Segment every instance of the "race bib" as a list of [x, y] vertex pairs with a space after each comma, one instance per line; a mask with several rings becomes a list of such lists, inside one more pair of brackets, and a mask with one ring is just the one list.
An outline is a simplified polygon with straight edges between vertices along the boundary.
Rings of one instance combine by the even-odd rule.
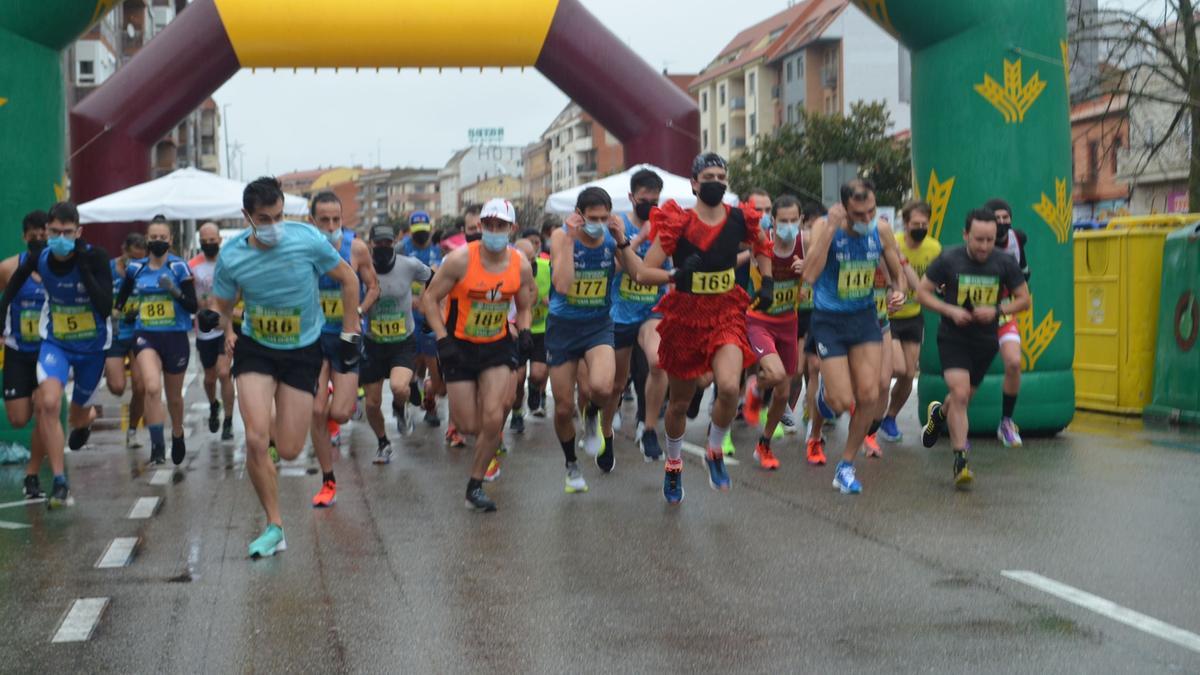
[[174, 327], [176, 318], [173, 299], [166, 294], [145, 294], [140, 298], [138, 311], [143, 327]]
[[80, 341], [92, 339], [97, 336], [97, 326], [95, 318], [90, 308], [79, 306], [65, 306], [51, 304], [51, 315], [53, 335], [60, 340], [67, 341]]
[[579, 270], [567, 295], [568, 304], [583, 307], [595, 307], [604, 305], [608, 294], [608, 272], [604, 270]]
[[889, 291], [885, 288], [881, 289], [877, 287], [874, 291], [874, 297], [878, 318], [886, 318], [887, 314], [888, 300]]
[[735, 280], [735, 275], [733, 267], [728, 269], [712, 272], [693, 272], [691, 279], [691, 291], [695, 294], [720, 294], [728, 292], [734, 288]]
[[852, 260], [840, 263], [838, 278], [838, 297], [842, 300], [858, 300], [870, 296], [873, 290], [877, 263], [867, 260]]
[[248, 310], [248, 316], [253, 337], [268, 345], [284, 346], [295, 345], [299, 343], [301, 326], [301, 308], [274, 309], [251, 306]]
[[380, 343], [391, 343], [400, 342], [407, 338], [407, 326], [405, 313], [401, 312], [381, 314], [371, 319], [369, 323], [369, 337], [374, 341]]
[[768, 309], [766, 314], [775, 315], [779, 315], [788, 313], [796, 309], [799, 286], [798, 280], [794, 279], [776, 282], [773, 293], [772, 303]]
[[233, 309], [231, 318], [232, 322], [235, 327], [240, 327], [244, 320], [245, 306], [243, 301], [239, 300], [235, 305]]
[[506, 325], [509, 306], [509, 302], [492, 302], [472, 301], [464, 330], [464, 334], [468, 337], [483, 338], [491, 338], [500, 335], [503, 331]]
[[322, 310], [326, 323], [331, 324], [341, 324], [344, 313], [343, 301], [340, 289], [332, 290], [320, 290], [320, 302]]
[[645, 304], [650, 304], [656, 302], [658, 298], [658, 287], [650, 285], [643, 285], [636, 282], [628, 273], [622, 275], [619, 291], [620, 299], [630, 302]]
[[994, 306], [998, 303], [999, 291], [999, 279], [995, 276], [973, 275], [960, 274], [958, 278], [958, 288], [957, 303], [960, 307], [965, 305], [968, 299], [974, 307], [987, 306]]
[[22, 310], [19, 315], [21, 338], [24, 342], [37, 342], [41, 340], [39, 328], [41, 310]]
[[549, 309], [548, 305], [538, 302], [532, 309], [532, 324], [540, 324], [544, 322], [548, 315]]

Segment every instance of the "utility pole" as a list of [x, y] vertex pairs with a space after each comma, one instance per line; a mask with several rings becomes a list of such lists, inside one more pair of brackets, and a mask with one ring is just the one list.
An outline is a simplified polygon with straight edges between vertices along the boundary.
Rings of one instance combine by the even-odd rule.
[[230, 152], [228, 124], [227, 110], [233, 104], [227, 103], [222, 106], [221, 119], [221, 131], [224, 138], [226, 173], [226, 178], [232, 178], [232, 166]]

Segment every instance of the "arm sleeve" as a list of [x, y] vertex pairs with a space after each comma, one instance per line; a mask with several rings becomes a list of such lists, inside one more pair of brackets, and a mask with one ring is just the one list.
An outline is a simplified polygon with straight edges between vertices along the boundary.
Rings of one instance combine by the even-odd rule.
[[134, 289], [135, 284], [133, 276], [130, 273], [134, 268], [135, 263], [130, 262], [126, 269], [126, 274], [123, 278], [114, 306], [120, 311], [124, 311], [128, 299]]
[[24, 284], [36, 269], [38, 264], [39, 256], [27, 255], [23, 263], [15, 270], [8, 283], [2, 295], [0, 295], [0, 315], [6, 314], [9, 306], [16, 295]]
[[1029, 237], [1022, 231], [1016, 230], [1019, 252], [1019, 269], [1026, 281], [1030, 278], [1030, 271], [1026, 256], [1026, 245]]
[[93, 309], [102, 316], [107, 317], [112, 313], [113, 301], [113, 288], [111, 270], [109, 266], [107, 252], [97, 247], [91, 247], [82, 258], [77, 260], [81, 281], [92, 302]]
[[196, 294], [194, 279], [189, 277], [182, 281], [179, 285], [182, 295], [177, 301], [188, 313], [195, 314], [198, 310], [198, 302]]

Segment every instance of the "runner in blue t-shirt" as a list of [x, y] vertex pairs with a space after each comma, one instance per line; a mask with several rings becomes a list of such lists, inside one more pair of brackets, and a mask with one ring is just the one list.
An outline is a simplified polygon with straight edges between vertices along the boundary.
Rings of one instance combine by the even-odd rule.
[[39, 330], [41, 339], [37, 364], [38, 384], [34, 405], [37, 424], [35, 431], [47, 452], [54, 476], [53, 488], [47, 504], [51, 509], [71, 504], [64, 462], [64, 431], [60, 421], [63, 392], [70, 375], [74, 371], [74, 384], [68, 419], [71, 429], [68, 444], [73, 451], [86, 445], [94, 413], [88, 405], [104, 369], [104, 353], [110, 342], [108, 318], [112, 310], [112, 284], [107, 253], [82, 241], [78, 211], [71, 202], [60, 202], [51, 207], [47, 226], [48, 243], [38, 256], [28, 256], [12, 276], [0, 300], [0, 315], [5, 314], [25, 282], [35, 273], [41, 278], [46, 298], [40, 318]]
[[[431, 427], [439, 427], [441, 422], [437, 410], [437, 397], [445, 394], [445, 385], [438, 366], [436, 341], [420, 308], [420, 296], [428, 282], [414, 281], [412, 285], [414, 332], [416, 351], [414, 376], [410, 385], [409, 403], [420, 406], [425, 410], [424, 422]], [[442, 249], [432, 241], [432, 224], [429, 214], [423, 211], [415, 211], [409, 218], [409, 234], [401, 241], [400, 248], [402, 254], [416, 259], [436, 273], [443, 261]], [[425, 377], [428, 373], [428, 384], [422, 393], [418, 385]]]
[[[243, 194], [243, 213], [252, 226], [223, 246], [214, 275], [214, 293], [238, 391], [238, 402], [246, 433], [246, 467], [267, 517], [268, 527], [249, 547], [250, 557], [270, 556], [286, 548], [279, 507], [275, 468], [267, 453], [272, 421], [270, 400], [274, 402], [277, 453], [282, 459], [293, 460], [300, 454], [311, 423], [314, 394], [324, 361], [318, 344], [324, 320], [317, 289], [317, 276], [327, 274], [341, 285], [343, 306], [356, 307], [359, 301], [358, 280], [349, 264], [345, 262], [323, 234], [309, 224], [283, 221], [284, 194], [277, 179], [264, 176], [248, 184]], [[358, 362], [361, 345], [361, 324], [355, 312], [344, 312], [338, 357], [347, 368]], [[245, 316], [240, 335], [233, 331], [232, 314], [239, 293], [245, 302]]]
[[164, 424], [166, 416], [162, 401], [164, 390], [172, 423], [171, 459], [175, 465], [181, 464], [186, 455], [184, 436], [183, 382], [190, 356], [189, 330], [198, 307], [193, 277], [186, 262], [170, 252], [172, 240], [170, 225], [163, 216], [154, 216], [146, 232], [148, 258], [127, 263], [124, 279], [114, 305], [118, 313], [123, 315], [130, 296], [136, 297], [137, 311], [134, 328], [134, 357], [140, 370], [145, 392], [144, 414], [151, 439], [150, 464], [165, 464]]
[[[113, 338], [106, 355], [104, 372], [107, 388], [115, 397], [122, 398], [128, 386], [131, 390], [128, 414], [128, 428], [126, 432], [126, 448], [139, 449], [142, 445], [136, 441], [136, 431], [143, 420], [145, 390], [139, 367], [133, 356], [133, 348], [137, 311], [136, 296], [125, 304], [125, 312], [114, 311], [111, 324]], [[109, 261], [113, 282], [113, 296], [117, 295], [124, 280], [126, 270], [130, 263], [147, 257], [145, 237], [142, 233], [133, 232], [127, 235], [122, 247], [122, 255]]]

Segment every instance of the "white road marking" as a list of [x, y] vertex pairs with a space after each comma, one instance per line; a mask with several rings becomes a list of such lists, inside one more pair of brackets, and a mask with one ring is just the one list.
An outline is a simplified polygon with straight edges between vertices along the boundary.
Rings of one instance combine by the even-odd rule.
[[14, 530], [23, 529], [29, 529], [31, 526], [27, 524], [16, 523], [7, 521], [0, 521], [0, 529]]
[[167, 485], [171, 480], [173, 472], [170, 470], [156, 470], [149, 481], [149, 485], [160, 486]]
[[197, 377], [198, 371], [194, 368], [188, 368], [182, 388], [182, 392], [185, 396], [185, 397], [191, 385]]
[[128, 515], [128, 519], [147, 519], [154, 515], [160, 501], [158, 497], [141, 497], [135, 503]]
[[1018, 570], [1007, 570], [1000, 573], [1005, 577], [1023, 583], [1124, 624], [1196, 652], [1200, 652], [1200, 635], [1179, 628], [1097, 596], [1030, 571]]
[[277, 474], [281, 477], [303, 477], [307, 475], [307, 467], [280, 467]]
[[51, 640], [52, 643], [73, 642], [85, 641], [89, 639], [109, 601], [107, 597], [97, 598], [79, 598], [74, 600], [58, 629]]
[[99, 569], [104, 569], [124, 567], [128, 565], [132, 558], [133, 552], [138, 542], [138, 537], [119, 537], [112, 540], [102, 556], [94, 566]]
[[45, 498], [34, 499], [17, 501], [0, 504], [0, 509], [9, 508], [13, 508], [15, 507], [41, 503], [45, 501]]
[[[707, 450], [689, 442], [684, 442], [682, 446], [683, 451], [703, 459], [707, 456]], [[740, 464], [740, 462], [732, 457], [728, 456], [725, 456], [724, 460], [727, 465], [736, 466]]]

